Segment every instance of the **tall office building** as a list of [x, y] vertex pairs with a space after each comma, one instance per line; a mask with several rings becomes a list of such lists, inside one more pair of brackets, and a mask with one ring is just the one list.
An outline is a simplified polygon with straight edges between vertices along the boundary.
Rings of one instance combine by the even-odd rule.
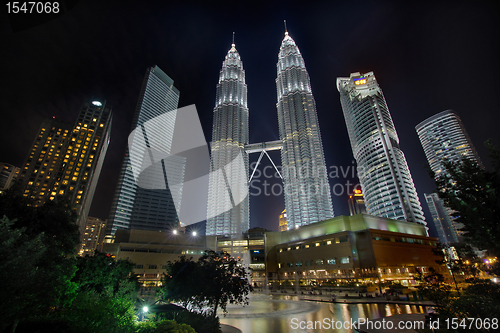
[[280, 139], [283, 143], [281, 152], [287, 224], [289, 229], [328, 219], [334, 216], [319, 126], [317, 116], [315, 102], [311, 89], [310, 80], [303, 58], [295, 42], [286, 32], [280, 48], [277, 66], [277, 108]]
[[443, 170], [442, 161], [445, 159], [452, 162], [458, 162], [464, 157], [473, 160], [481, 166], [482, 164], [478, 154], [471, 141], [459, 116], [451, 110], [446, 110], [435, 115], [423, 121], [416, 126], [416, 130], [428, 161], [432, 171], [438, 176]]
[[362, 213], [366, 213], [366, 208], [364, 199], [362, 191], [358, 189], [353, 189], [353, 194], [349, 196], [348, 203], [350, 214], [351, 216], [354, 215]]
[[101, 252], [103, 245], [105, 236], [106, 226], [107, 220], [103, 220], [98, 218], [88, 216], [87, 220], [79, 253], [80, 256], [87, 256], [85, 255], [93, 256], [96, 251]]
[[112, 115], [111, 108], [107, 107], [105, 102], [88, 100], [84, 103], [74, 125], [52, 120], [43, 122], [27, 159], [21, 172], [21, 178], [24, 188], [24, 195], [33, 199], [33, 206], [42, 206], [47, 199], [53, 200], [56, 196], [65, 197], [75, 205], [78, 216], [77, 222], [82, 236], [83, 234], [88, 215], [104, 159], [109, 145]]
[[430, 194], [425, 194], [426, 201], [433, 219], [433, 223], [435, 227], [438, 234], [439, 240], [442, 244], [451, 243], [455, 243], [459, 241], [459, 236], [457, 230], [457, 224], [453, 222], [451, 216], [449, 212], [446, 208], [443, 202], [435, 192]]
[[[454, 162], [458, 162], [463, 158], [471, 159], [483, 167], [480, 158], [471, 141], [459, 116], [451, 110], [446, 110], [428, 118], [416, 126], [416, 130], [423, 148], [431, 170], [438, 176], [445, 171], [442, 165], [443, 160]], [[456, 222], [452, 211], [446, 207], [437, 194], [433, 193], [426, 196], [427, 203], [440, 239], [441, 243], [452, 243], [460, 240], [460, 230], [463, 225]]]
[[399, 146], [399, 139], [385, 99], [373, 73], [369, 72], [363, 75], [359, 73], [353, 73], [347, 78], [337, 78], [337, 85], [353, 153], [360, 171], [358, 175], [364, 196], [368, 214], [399, 220], [426, 224], [420, 203], [405, 157]]
[[[248, 181], [248, 156], [245, 152], [245, 144], [248, 144], [248, 125], [247, 86], [245, 82], [245, 73], [241, 58], [233, 43], [223, 62], [216, 90], [216, 100], [214, 109], [211, 151], [211, 169], [209, 183], [206, 235], [223, 235], [240, 234], [249, 230], [249, 214]], [[229, 199], [240, 198], [244, 199], [240, 202], [225, 202]], [[240, 155], [243, 159], [243, 163], [233, 163]], [[219, 170], [223, 172], [214, 172]]]
[[[153, 163], [149, 159], [148, 152], [163, 152], [170, 143], [175, 124], [175, 118], [163, 117], [169, 112], [177, 109], [179, 98], [179, 90], [173, 86], [174, 81], [158, 67], [154, 66], [148, 69], [144, 79], [132, 125], [132, 130], [138, 129], [133, 139], [129, 138], [129, 142], [134, 144], [133, 152], [127, 147], [112, 206], [106, 233], [107, 242], [111, 241], [117, 229], [165, 230], [178, 224], [179, 220], [171, 191], [169, 187], [165, 170], [171, 170], [175, 169], [181, 179], [183, 171], [183, 161], [174, 157], [167, 159], [162, 159], [160, 163]], [[141, 170], [146, 164], [151, 164], [137, 179], [133, 169]], [[141, 177], [142, 186], [138, 186], [139, 177]], [[180, 178], [177, 183], [181, 183]]]
[[0, 162], [0, 193], [1, 193], [9, 188], [16, 181], [18, 176], [19, 176], [20, 168], [7, 163]]
[[72, 130], [71, 124], [52, 119], [43, 121], [33, 143], [27, 158], [21, 170], [19, 178], [24, 192], [23, 195], [32, 199], [33, 205], [36, 207], [43, 205], [50, 196], [52, 199], [56, 196], [50, 194], [53, 187], [58, 172], [62, 166], [65, 153], [69, 144], [69, 140]]

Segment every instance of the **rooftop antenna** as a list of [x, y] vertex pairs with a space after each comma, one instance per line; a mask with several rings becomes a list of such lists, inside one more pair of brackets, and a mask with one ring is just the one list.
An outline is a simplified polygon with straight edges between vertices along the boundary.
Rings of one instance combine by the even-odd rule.
[[286, 23], [286, 20], [284, 20], [285, 33], [288, 34]]

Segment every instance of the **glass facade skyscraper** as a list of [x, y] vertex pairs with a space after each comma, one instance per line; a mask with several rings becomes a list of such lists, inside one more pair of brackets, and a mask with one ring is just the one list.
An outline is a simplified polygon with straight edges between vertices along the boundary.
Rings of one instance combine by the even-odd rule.
[[448, 210], [445, 206], [442, 199], [435, 193], [425, 194], [426, 201], [433, 219], [433, 222], [439, 237], [439, 241], [444, 244], [449, 243], [455, 243], [459, 241], [456, 223], [453, 223], [451, 216]]
[[426, 224], [418, 196], [404, 155], [399, 145], [399, 139], [390, 113], [382, 91], [372, 71], [365, 74], [353, 73], [347, 78], [337, 78], [337, 88], [340, 93], [340, 99], [354, 156], [358, 166], [358, 175], [364, 196], [368, 214], [399, 220]]
[[[214, 110], [211, 149], [211, 160], [208, 197], [206, 235], [229, 235], [240, 234], [249, 230], [248, 172], [249, 174], [248, 156], [245, 152], [245, 146], [248, 142], [248, 117], [249, 113], [247, 105], [247, 86], [245, 82], [245, 73], [241, 58], [233, 43], [224, 60], [216, 89], [216, 100]], [[242, 159], [242, 163], [235, 163], [235, 161]], [[234, 200], [239, 197], [243, 200]]]
[[276, 85], [277, 89], [277, 108], [280, 139], [283, 143], [281, 153], [286, 213], [287, 211], [287, 225], [289, 229], [328, 219], [334, 216], [321, 137], [317, 116], [315, 101], [311, 90], [310, 79], [302, 56], [295, 42], [286, 31], [278, 56]]
[[428, 161], [432, 171], [438, 175], [443, 171], [442, 163], [443, 159], [453, 162], [459, 162], [463, 157], [474, 160], [477, 163], [482, 166], [480, 158], [471, 141], [459, 116], [451, 110], [446, 110], [435, 115], [423, 121], [416, 126], [416, 130]]
[[[425, 120], [416, 126], [416, 130], [423, 148], [431, 170], [438, 176], [445, 171], [442, 165], [442, 161], [458, 162], [463, 158], [471, 159], [482, 166], [480, 158], [471, 141], [459, 116], [452, 110], [445, 110]], [[451, 243], [459, 241], [461, 224], [456, 223], [452, 211], [444, 206], [443, 202], [436, 193], [425, 196], [441, 243]]]
[[135, 178], [133, 168], [140, 170], [146, 164], [150, 162], [145, 152], [155, 150], [161, 151], [163, 146], [168, 145], [167, 139], [172, 137], [175, 124], [175, 116], [171, 122], [168, 117], [159, 117], [178, 108], [179, 92], [173, 85], [174, 81], [158, 67], [154, 66], [148, 69], [144, 79], [132, 125], [132, 130], [139, 129], [136, 133], [142, 134], [145, 138], [129, 139], [129, 143], [136, 145], [133, 153], [144, 153], [144, 156], [130, 156], [131, 151], [129, 146], [126, 151], [107, 226], [106, 236], [108, 243], [118, 229], [165, 230], [178, 224], [178, 218], [171, 191], [168, 185], [165, 169], [178, 170], [179, 178], [177, 184], [181, 183], [183, 168], [183, 161], [178, 161], [174, 158], [164, 159], [159, 163], [152, 164], [141, 175], [141, 183], [149, 186], [140, 188], [137, 184], [139, 179]]

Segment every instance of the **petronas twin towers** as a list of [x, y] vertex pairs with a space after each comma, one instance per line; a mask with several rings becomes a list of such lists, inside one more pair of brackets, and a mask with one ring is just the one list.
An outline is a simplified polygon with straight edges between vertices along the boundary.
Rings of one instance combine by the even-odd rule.
[[[314, 99], [312, 94], [309, 77], [301, 54], [293, 39], [286, 32], [280, 48], [277, 66], [277, 105], [280, 140], [249, 145], [247, 90], [242, 60], [233, 43], [226, 56], [220, 73], [214, 112], [211, 151], [211, 166], [207, 215], [207, 235], [221, 235], [240, 234], [249, 229], [249, 199], [248, 195], [249, 177], [248, 153], [261, 152], [261, 157], [267, 150], [281, 149], [282, 166], [281, 171], [283, 181], [288, 230], [334, 217], [321, 138]], [[213, 212], [220, 212], [222, 207], [232, 207], [217, 216]]]

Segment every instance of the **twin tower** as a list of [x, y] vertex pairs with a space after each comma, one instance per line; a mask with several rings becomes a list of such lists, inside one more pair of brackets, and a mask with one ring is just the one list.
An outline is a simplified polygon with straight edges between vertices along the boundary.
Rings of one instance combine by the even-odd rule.
[[277, 89], [277, 108], [280, 140], [269, 142], [249, 144], [247, 89], [242, 60], [233, 43], [224, 60], [218, 82], [214, 112], [211, 151], [211, 167], [208, 198], [206, 235], [221, 235], [240, 234], [249, 229], [249, 161], [248, 154], [258, 152], [262, 153], [259, 159], [270, 150], [280, 149], [282, 164], [280, 173], [283, 181], [287, 224], [289, 229], [328, 219], [333, 217], [333, 211], [330, 191], [314, 97], [312, 93], [309, 76], [302, 56], [295, 42], [286, 31], [278, 56], [276, 85]]

